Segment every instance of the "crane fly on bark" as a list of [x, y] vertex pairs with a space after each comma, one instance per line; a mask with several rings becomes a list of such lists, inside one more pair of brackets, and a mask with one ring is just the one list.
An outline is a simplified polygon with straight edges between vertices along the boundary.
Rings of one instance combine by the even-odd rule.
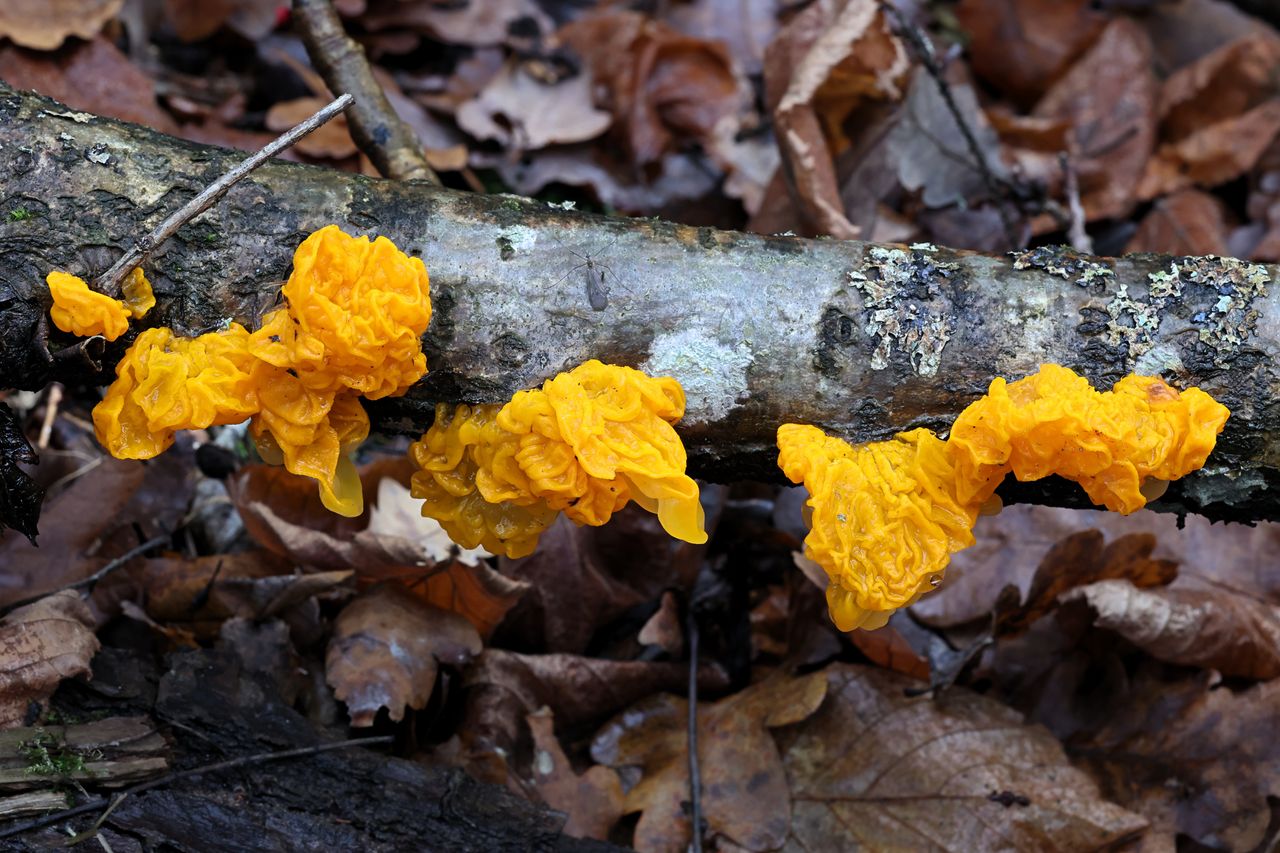
[[[581, 253], [565, 246], [559, 239], [555, 238], [562, 247], [581, 262], [573, 267], [555, 283], [557, 287], [568, 278], [581, 271], [585, 271], [585, 291], [588, 303], [593, 310], [598, 312], [606, 310], [612, 287], [617, 278], [610, 266], [599, 259], [603, 252], [593, 253], [589, 252]], [[618, 238], [616, 237], [604, 251], [607, 252], [616, 242]]]

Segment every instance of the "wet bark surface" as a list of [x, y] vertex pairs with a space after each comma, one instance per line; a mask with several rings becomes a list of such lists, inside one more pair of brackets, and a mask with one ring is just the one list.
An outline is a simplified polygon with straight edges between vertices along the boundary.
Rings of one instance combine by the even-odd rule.
[[[694, 475], [724, 481], [743, 478], [779, 480], [773, 434], [783, 421], [815, 423], [852, 441], [878, 440], [920, 425], [941, 431], [998, 376], [1020, 378], [1050, 360], [1079, 370], [1101, 389], [1130, 372], [1160, 374], [1177, 386], [1200, 385], [1234, 412], [1206, 469], [1175, 485], [1160, 505], [1226, 519], [1280, 518], [1280, 381], [1274, 363], [1280, 340], [1280, 307], [1270, 268], [1226, 259], [1143, 256], [1097, 260], [1054, 248], [997, 258], [922, 245], [910, 247], [725, 232], [655, 220], [594, 217], [507, 195], [482, 196], [286, 163], [267, 164], [239, 185], [214, 209], [183, 227], [145, 266], [160, 302], [144, 323], [105, 349], [50, 330], [45, 274], [54, 268], [93, 278], [164, 216], [244, 156], [70, 110], [45, 98], [0, 89], [0, 373], [12, 387], [36, 388], [55, 378], [79, 387], [110, 380], [112, 366], [142, 325], [168, 325], [192, 335], [234, 319], [251, 326], [275, 303], [295, 246], [311, 231], [333, 222], [354, 233], [382, 234], [427, 262], [435, 316], [424, 340], [431, 372], [404, 397], [368, 405], [378, 429], [416, 433], [429, 424], [435, 401], [495, 402], [592, 357], [678, 377], [687, 392], [688, 412], [680, 426]], [[1005, 498], [1084, 504], [1083, 495], [1071, 483], [1005, 484]]]

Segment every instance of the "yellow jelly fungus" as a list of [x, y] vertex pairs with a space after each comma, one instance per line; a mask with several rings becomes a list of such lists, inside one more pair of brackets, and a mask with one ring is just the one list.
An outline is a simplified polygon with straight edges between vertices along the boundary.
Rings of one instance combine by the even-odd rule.
[[[151, 458], [169, 446], [177, 430], [236, 423], [252, 417], [250, 430], [265, 460], [283, 464], [289, 471], [317, 480], [323, 504], [334, 512], [354, 517], [363, 511], [361, 487], [349, 454], [367, 437], [370, 424], [358, 397], [400, 394], [426, 371], [419, 340], [430, 319], [429, 284], [423, 262], [400, 253], [388, 239], [352, 238], [331, 225], [308, 237], [295, 253], [295, 269], [284, 289], [287, 303], [264, 318], [264, 327], [253, 334], [234, 322], [225, 330], [187, 339], [162, 328], [144, 330], [117, 366], [117, 378], [93, 413], [98, 439], [118, 458]], [[146, 279], [136, 269], [125, 287], [126, 298], [143, 314], [155, 303]]]
[[262, 327], [251, 336], [250, 351], [274, 366], [294, 370], [304, 385], [315, 390], [334, 392], [351, 389], [372, 400], [401, 394], [426, 373], [426, 361], [419, 342], [430, 321], [429, 279], [422, 260], [402, 254], [388, 238], [349, 237], [336, 226], [328, 226], [310, 235], [295, 252], [293, 270], [282, 290], [288, 305], [264, 316]]
[[99, 335], [112, 342], [125, 333], [128, 327], [129, 309], [119, 301], [90, 289], [84, 280], [61, 271], [52, 271], [45, 277], [54, 303], [49, 314], [56, 327], [62, 331], [85, 337]]
[[881, 628], [895, 609], [911, 604], [940, 578], [953, 553], [974, 543], [970, 532], [977, 515], [977, 506], [960, 502], [955, 493], [955, 474], [945, 443], [924, 428], [901, 434], [892, 440], [853, 446], [828, 436], [816, 427], [786, 424], [778, 429], [779, 465], [790, 480], [808, 487], [811, 531], [805, 541], [805, 555], [823, 567], [830, 578], [827, 598], [832, 619], [841, 631]]
[[423, 515], [437, 519], [464, 548], [480, 545], [493, 552], [519, 557], [532, 551], [539, 535], [561, 511], [578, 524], [601, 525], [631, 500], [655, 514], [668, 534], [692, 543], [707, 541], [697, 484], [685, 474], [686, 453], [672, 425], [684, 414], [684, 394], [677, 381], [669, 377], [653, 378], [631, 368], [591, 361], [547, 381], [540, 390], [518, 392], [506, 406], [438, 407], [436, 423], [410, 451], [421, 470], [414, 478], [413, 495], [424, 499]]
[[1127, 376], [1106, 393], [1094, 390], [1086, 379], [1061, 366], [1046, 363], [1035, 375], [1010, 383], [998, 377], [991, 384], [987, 395], [970, 405], [953, 424], [949, 440], [962, 481], [962, 497], [988, 496], [1010, 469], [1020, 481], [1037, 480], [1053, 473], [1081, 484], [1093, 502], [1126, 515], [1145, 506], [1144, 484], [1149, 480], [1173, 481], [1203, 466], [1230, 412], [1198, 387], [1179, 392], [1157, 377]]
[[143, 318], [156, 303], [151, 284], [140, 267], [135, 267], [123, 281], [122, 286], [123, 303], [128, 309], [133, 318]]
[[1108, 392], [1099, 392], [1068, 368], [1046, 363], [1036, 375], [1009, 384], [997, 377], [986, 395], [962, 411], [945, 443], [924, 429], [901, 434], [894, 440], [853, 447], [810, 426], [786, 424], [778, 429], [779, 463], [790, 481], [804, 484], [810, 493], [811, 530], [805, 541], [805, 555], [823, 567], [829, 577], [828, 600], [833, 619], [841, 629], [880, 627], [898, 607], [907, 606], [940, 580], [951, 554], [973, 543], [970, 532], [980, 511], [997, 503], [994, 490], [1010, 471], [1021, 480], [1035, 480], [1054, 474], [1079, 482], [1093, 501], [1118, 512], [1131, 513], [1159, 495], [1167, 483], [1203, 466], [1229, 416], [1228, 410], [1197, 387], [1180, 392], [1156, 377], [1128, 376]]

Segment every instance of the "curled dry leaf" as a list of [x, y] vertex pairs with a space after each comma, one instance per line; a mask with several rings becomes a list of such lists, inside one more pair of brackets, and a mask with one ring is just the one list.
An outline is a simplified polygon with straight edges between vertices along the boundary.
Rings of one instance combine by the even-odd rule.
[[42, 50], [52, 50], [59, 47], [69, 35], [91, 41], [107, 22], [117, 15], [124, 4], [124, 0], [7, 0], [0, 4], [0, 36], [7, 37], [20, 46]]
[[1101, 850], [1137, 836], [1147, 825], [1146, 819], [1102, 799], [1094, 782], [1070, 764], [1058, 741], [1042, 727], [1025, 725], [1017, 711], [962, 688], [952, 688], [935, 697], [906, 698], [904, 690], [919, 683], [896, 674], [866, 667], [835, 664], [818, 675], [829, 680], [827, 699], [817, 713], [777, 737], [790, 783], [793, 815], [788, 840], [795, 849], [898, 849], [912, 836], [926, 850], [1043, 849], [1047, 842], [1059, 850]]
[[534, 785], [544, 801], [552, 807], [569, 815], [562, 832], [570, 836], [607, 839], [609, 831], [622, 814], [624, 797], [620, 778], [614, 770], [598, 765], [590, 767], [582, 774], [575, 773], [555, 734], [553, 714], [549, 708], [544, 707], [526, 717], [534, 745], [532, 768]]
[[723, 43], [742, 72], [749, 75], [757, 75], [762, 72], [765, 47], [772, 41], [779, 27], [778, 16], [781, 0], [753, 0], [749, 4], [738, 0], [695, 0], [667, 6], [665, 21], [688, 36], [704, 40]]
[[606, 89], [616, 132], [635, 167], [643, 167], [660, 162], [664, 156], [694, 141], [710, 148], [719, 123], [736, 115], [743, 105], [746, 90], [722, 44], [689, 37], [667, 25], [636, 12], [610, 10], [591, 13], [561, 28], [557, 37], [584, 61], [594, 82]]
[[680, 655], [684, 645], [683, 630], [681, 624], [679, 603], [672, 592], [664, 592], [659, 607], [647, 621], [639, 632], [638, 639], [641, 644], [655, 645], [671, 655]]
[[592, 106], [592, 81], [588, 74], [580, 73], [552, 84], [532, 78], [519, 64], [509, 63], [474, 99], [461, 105], [455, 114], [459, 126], [478, 139], [496, 140], [511, 150], [539, 149], [551, 144], [579, 142], [595, 138], [606, 131], [613, 120], [610, 114]]
[[867, 101], [901, 98], [901, 81], [910, 66], [907, 53], [873, 0], [825, 0], [811, 5], [794, 17], [778, 34], [765, 53], [766, 98], [773, 115], [783, 166], [793, 199], [809, 229], [841, 239], [855, 239], [860, 233], [844, 214], [835, 173], [835, 159], [849, 144], [840, 128], [855, 108]]
[[[293, 147], [308, 156], [323, 159], [343, 159], [356, 154], [358, 149], [351, 137], [345, 115], [339, 115], [296, 142]], [[305, 120], [324, 107], [328, 102], [312, 95], [287, 101], [279, 102], [271, 106], [265, 117], [265, 124], [268, 129], [277, 132], [283, 132]]]
[[277, 10], [275, 4], [258, 0], [164, 0], [165, 17], [179, 39], [190, 43], [210, 37], [225, 25], [251, 40], [257, 40], [268, 34], [275, 27]]
[[1023, 106], [1031, 105], [1095, 39], [1108, 20], [1090, 0], [961, 0], [956, 10], [960, 25], [968, 36], [970, 63], [978, 76]]
[[1137, 188], [1155, 141], [1157, 85], [1151, 66], [1151, 47], [1144, 29], [1130, 19], [1118, 18], [1109, 24], [1095, 43], [1037, 103], [1033, 116], [1070, 122], [1073, 161], [1080, 174], [1081, 200], [1089, 220], [1123, 216], [1134, 206]]
[[31, 703], [44, 701], [53, 693], [62, 679], [90, 674], [90, 660], [100, 647], [93, 631], [93, 618], [88, 607], [77, 592], [64, 590], [13, 611], [0, 620], [0, 728], [10, 728], [22, 724]]
[[482, 650], [482, 641], [471, 623], [456, 614], [423, 603], [395, 584], [382, 584], [365, 592], [349, 603], [337, 617], [326, 655], [326, 678], [337, 698], [347, 704], [353, 727], [371, 726], [379, 709], [386, 707], [393, 722], [402, 719], [406, 708], [423, 709], [433, 692], [439, 663], [459, 667]]
[[1216, 197], [1196, 189], [1184, 189], [1156, 201], [1151, 210], [1141, 221], [1137, 231], [1125, 248], [1126, 254], [1143, 252], [1174, 255], [1229, 255], [1225, 204]]
[[[1172, 850], [1186, 842], [1178, 834], [1186, 836], [1206, 849], [1255, 850], [1271, 837], [1272, 803], [1280, 794], [1280, 739], [1275, 736], [1276, 719], [1280, 719], [1280, 681], [1264, 682], [1239, 692], [1223, 687], [1210, 690], [1211, 673], [1174, 683], [1146, 679], [1114, 693], [1103, 728], [1090, 736], [1073, 738], [1078, 763], [1093, 775], [1112, 799], [1150, 818], [1152, 849]], [[1099, 698], [1096, 682], [1085, 685], [1096, 705]]]
[[1105, 580], [1066, 592], [1062, 602], [1082, 602], [1094, 612], [1094, 625], [1114, 631], [1158, 659], [1176, 664], [1216, 669], [1228, 676], [1271, 680], [1280, 674], [1280, 609], [1243, 594], [1228, 590], [1140, 589], [1125, 580]]
[[[698, 704], [698, 750], [703, 788], [702, 809], [709, 832], [728, 840], [739, 850], [761, 851], [778, 849], [786, 839], [792, 817], [787, 775], [769, 728], [796, 724], [817, 711], [827, 693], [827, 676], [821, 672], [800, 678], [772, 677], [715, 703]], [[635, 847], [641, 851], [684, 851], [690, 843], [691, 826], [683, 805], [688, 797], [687, 700], [664, 694], [642, 701], [602, 728], [592, 743], [592, 757], [612, 767], [639, 766], [642, 776], [626, 795], [625, 813], [642, 812], [635, 833]]]
[[1137, 194], [1144, 199], [1192, 185], [1210, 187], [1237, 178], [1252, 168], [1280, 131], [1280, 98], [1265, 103], [1242, 114], [1199, 129], [1184, 137], [1161, 146], [1147, 165]]
[[[521, 738], [525, 716], [547, 705], [562, 725], [576, 725], [598, 721], [658, 691], [683, 690], [687, 688], [688, 668], [686, 663], [609, 660], [562, 654], [526, 655], [489, 648], [467, 670], [463, 681], [467, 693], [465, 719], [461, 728], [472, 756], [491, 754], [514, 756]], [[699, 690], [723, 690], [728, 680], [719, 668], [702, 664], [699, 669]]]

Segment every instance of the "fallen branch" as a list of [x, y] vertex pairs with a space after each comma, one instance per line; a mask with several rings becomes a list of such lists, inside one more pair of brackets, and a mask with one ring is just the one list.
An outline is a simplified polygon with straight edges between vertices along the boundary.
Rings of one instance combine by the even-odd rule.
[[[942, 429], [997, 376], [1023, 377], [1045, 360], [1070, 365], [1104, 388], [1131, 371], [1163, 374], [1176, 385], [1200, 385], [1234, 410], [1209, 468], [1175, 485], [1161, 504], [1221, 518], [1280, 518], [1280, 296], [1269, 283], [1274, 269], [1227, 260], [1138, 256], [1102, 261], [1063, 250], [1035, 250], [1011, 259], [940, 249], [750, 235], [648, 220], [579, 215], [521, 198], [458, 193], [417, 183], [378, 181], [325, 169], [270, 162], [228, 193], [224, 203], [184, 226], [156, 252], [148, 270], [160, 301], [146, 322], [197, 333], [232, 317], [251, 325], [276, 302], [294, 248], [310, 231], [334, 221], [353, 232], [380, 232], [427, 261], [436, 316], [424, 340], [431, 371], [407, 396], [368, 407], [382, 431], [419, 432], [430, 422], [435, 401], [498, 401], [592, 357], [679, 377], [690, 403], [681, 428], [695, 474], [713, 479], [778, 478], [773, 434], [784, 421], [817, 423], [852, 440], [880, 439], [916, 425]], [[173, 195], [193, 194], [244, 155], [178, 141], [144, 129], [71, 111], [47, 99], [0, 89], [0, 147], [6, 194], [0, 212], [0, 251], [6, 272], [0, 288], [0, 373], [15, 387], [39, 388], [54, 378], [74, 388], [108, 380], [129, 336], [105, 348], [103, 374], [93, 375], [86, 359], [55, 357], [76, 340], [48, 331], [45, 274], [54, 267], [93, 276], [173, 208]], [[577, 253], [608, 265], [616, 282], [605, 310], [593, 311]], [[1084, 503], [1073, 485], [1042, 483], [1003, 487], [1005, 499]], [[16, 221], [5, 212], [20, 206], [33, 215]]]

